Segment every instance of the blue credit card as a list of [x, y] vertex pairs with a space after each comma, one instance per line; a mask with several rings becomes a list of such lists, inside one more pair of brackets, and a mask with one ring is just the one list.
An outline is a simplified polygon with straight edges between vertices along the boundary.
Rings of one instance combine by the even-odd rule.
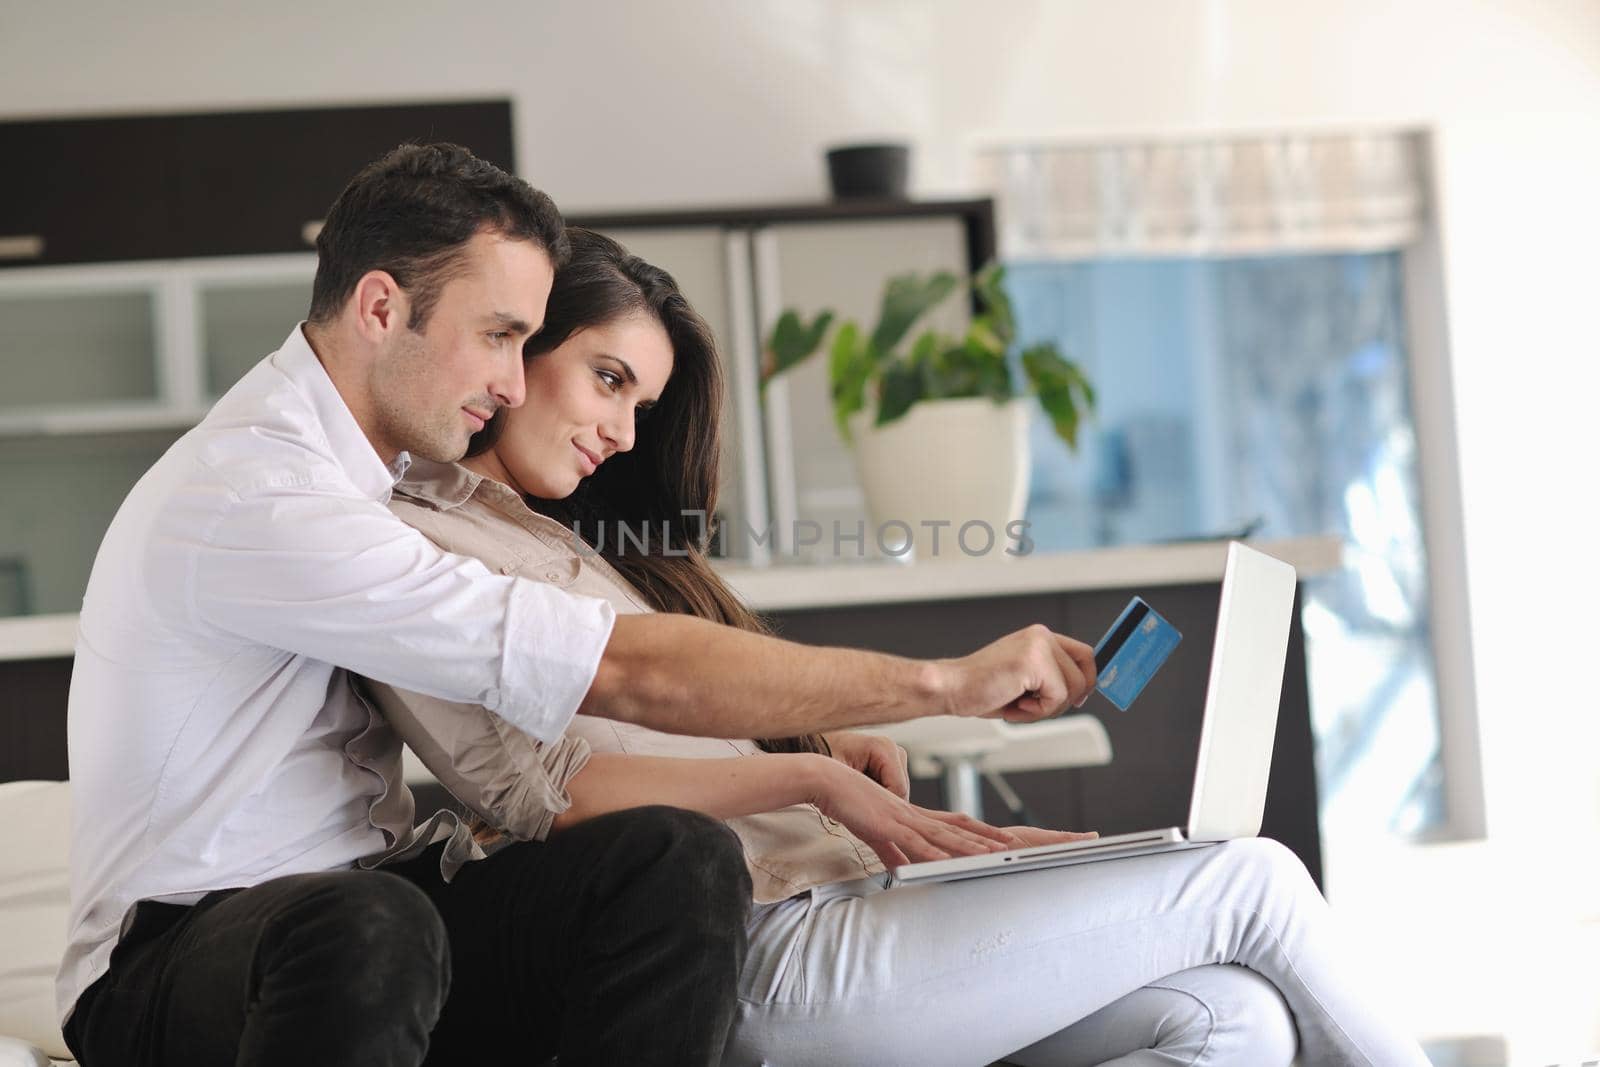
[[1118, 709], [1127, 710], [1181, 641], [1183, 635], [1136, 595], [1094, 649], [1094, 656], [1098, 676], [1097, 687]]

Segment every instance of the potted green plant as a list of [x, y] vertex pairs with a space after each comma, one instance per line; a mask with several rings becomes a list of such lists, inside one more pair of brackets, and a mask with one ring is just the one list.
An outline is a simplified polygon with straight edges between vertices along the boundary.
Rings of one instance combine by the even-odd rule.
[[887, 282], [877, 323], [869, 334], [851, 320], [834, 327], [835, 313], [824, 310], [808, 321], [792, 308], [780, 316], [767, 341], [761, 386], [815, 354], [831, 333], [829, 375], [836, 423], [843, 439], [851, 445], [870, 511], [876, 524], [904, 523], [917, 559], [945, 559], [1001, 552], [1015, 535], [1026, 503], [1029, 471], [1028, 416], [1033, 402], [1042, 406], [1058, 435], [1075, 451], [1081, 422], [1094, 412], [1095, 392], [1079, 366], [1048, 341], [1015, 352], [1015, 319], [1000, 265], [989, 265], [970, 280], [976, 308], [964, 335], [925, 329], [906, 343], [918, 321], [964, 287], [954, 273], [898, 275]]

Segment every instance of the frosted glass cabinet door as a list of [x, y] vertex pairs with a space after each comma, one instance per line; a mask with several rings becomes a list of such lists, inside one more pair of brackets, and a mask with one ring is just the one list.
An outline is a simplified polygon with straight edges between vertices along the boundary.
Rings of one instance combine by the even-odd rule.
[[0, 498], [7, 502], [0, 510], [0, 614], [79, 612], [92, 563], [109, 523], [132, 486], [183, 432], [181, 429], [121, 433], [47, 436], [0, 436]]
[[0, 416], [85, 407], [153, 404], [159, 399], [160, 381], [157, 360], [156, 290], [151, 285], [98, 289], [81, 287], [7, 287], [0, 295]]
[[[795, 308], [808, 320], [823, 308], [834, 309], [838, 321], [853, 320], [869, 333], [876, 324], [886, 281], [899, 273], [947, 270], [964, 279], [968, 272], [965, 232], [960, 218], [943, 218], [784, 224], [759, 232], [756, 238], [757, 297], [763, 338], [784, 309]], [[879, 555], [851, 452], [838, 435], [833, 410], [825, 349], [775, 382], [766, 394], [767, 446], [774, 520], [782, 550], [774, 562], [835, 559], [834, 527], [843, 531], [837, 559], [848, 562], [859, 552], [852, 538], [859, 522], [866, 522], [863, 554]], [[914, 327], [912, 337], [929, 327], [952, 332], [965, 331], [971, 307], [960, 291]], [[816, 522], [821, 529], [821, 543], [793, 554], [793, 530], [801, 522]], [[809, 538], [814, 531], [807, 525], [801, 537]]]
[[[753, 523], [764, 525], [765, 507], [758, 426], [749, 425], [759, 419], [739, 419], [741, 406], [753, 415], [754, 370], [753, 339], [748, 296], [748, 241], [739, 233], [712, 226], [672, 228], [609, 229], [606, 233], [624, 245], [629, 251], [673, 275], [684, 295], [710, 326], [716, 338], [725, 373], [721, 483], [717, 508], [729, 530], [724, 542], [728, 558], [750, 559], [748, 540], [731, 532]], [[740, 405], [740, 393], [747, 393], [747, 403]]]
[[199, 289], [198, 302], [201, 324], [201, 346], [204, 397], [219, 398], [246, 372], [281, 345], [295, 324], [307, 315], [313, 278], [310, 268], [303, 278], [203, 283]]

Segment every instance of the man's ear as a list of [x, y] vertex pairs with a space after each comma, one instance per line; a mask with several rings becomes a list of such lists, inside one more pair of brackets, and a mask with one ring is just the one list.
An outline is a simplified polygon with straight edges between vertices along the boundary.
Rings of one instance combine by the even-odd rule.
[[357, 331], [369, 342], [380, 343], [406, 327], [410, 314], [409, 297], [388, 272], [380, 270], [367, 272], [358, 282], [353, 295]]

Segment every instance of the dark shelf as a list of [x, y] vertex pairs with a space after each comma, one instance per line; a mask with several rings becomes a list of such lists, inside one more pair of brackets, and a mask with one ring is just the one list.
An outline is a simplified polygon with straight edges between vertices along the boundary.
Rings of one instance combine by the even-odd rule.
[[41, 237], [41, 255], [0, 262], [0, 269], [57, 264], [310, 251], [302, 233], [306, 223], [320, 220], [338, 193], [360, 168], [403, 141], [454, 140], [504, 169], [514, 167], [510, 101], [509, 100], [11, 121], [0, 123], [0, 157], [13, 164], [0, 170], [0, 236]]
[[754, 228], [784, 224], [948, 217], [960, 217], [965, 230], [969, 265], [973, 270], [994, 258], [996, 250], [993, 200], [985, 198], [912, 201], [906, 200], [855, 199], [767, 205], [706, 206], [643, 212], [577, 212], [568, 216], [569, 223], [599, 230], [719, 226], [729, 228]]

